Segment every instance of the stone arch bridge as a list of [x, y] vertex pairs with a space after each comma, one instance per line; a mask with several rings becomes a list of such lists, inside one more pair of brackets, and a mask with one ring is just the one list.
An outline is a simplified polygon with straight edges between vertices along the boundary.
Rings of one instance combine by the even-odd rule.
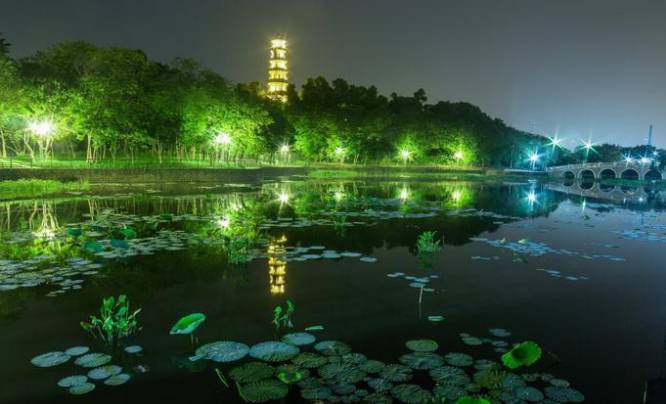
[[643, 180], [660, 180], [663, 178], [662, 171], [657, 167], [650, 164], [643, 164], [637, 161], [632, 162], [614, 162], [600, 163], [580, 164], [548, 167], [546, 170], [549, 176], [565, 179], [593, 180], [612, 179]]

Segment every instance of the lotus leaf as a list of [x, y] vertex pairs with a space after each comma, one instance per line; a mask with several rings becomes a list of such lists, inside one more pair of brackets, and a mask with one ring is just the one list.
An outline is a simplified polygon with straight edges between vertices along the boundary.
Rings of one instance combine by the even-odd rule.
[[460, 386], [468, 384], [470, 381], [470, 379], [465, 372], [461, 369], [457, 367], [453, 366], [444, 366], [432, 369], [431, 369], [429, 373], [432, 379], [438, 384], [447, 386], [450, 385], [456, 385]]
[[267, 342], [263, 342], [252, 346], [249, 352], [251, 357], [269, 362], [277, 362], [289, 360], [299, 354], [299, 348], [295, 346], [276, 341], [271, 341]]
[[369, 360], [365, 362], [360, 364], [360, 369], [365, 372], [368, 373], [372, 373], [372, 374], [381, 372], [385, 367], [386, 366], [383, 362], [375, 360]]
[[261, 381], [250, 383], [242, 386], [237, 383], [239, 393], [245, 402], [260, 403], [269, 401], [282, 399], [287, 395], [289, 390], [288, 386], [276, 380], [261, 380]]
[[585, 399], [584, 395], [574, 389], [567, 387], [563, 387], [549, 386], [544, 389], [546, 396], [550, 399], [562, 403], [571, 402], [576, 403], [583, 402]]
[[64, 378], [57, 382], [58, 386], [65, 388], [69, 388], [74, 386], [83, 384], [87, 382], [88, 381], [88, 377], [84, 375], [76, 375], [72, 376], [69, 376]]
[[375, 378], [371, 379], [367, 382], [369, 386], [375, 390], [380, 392], [382, 391], [386, 391], [390, 390], [393, 386], [393, 384], [389, 381], [385, 379], [381, 378]]
[[424, 339], [420, 339], [418, 340], [411, 340], [407, 341], [405, 345], [409, 349], [413, 351], [422, 352], [429, 352], [434, 351], [438, 349], [438, 344], [434, 340]]
[[262, 362], [250, 362], [234, 368], [229, 371], [229, 377], [237, 382], [244, 383], [248, 383], [255, 382], [272, 377], [274, 373], [274, 369], [269, 365]]
[[343, 355], [351, 352], [351, 348], [346, 344], [342, 342], [338, 341], [332, 341], [322, 341], [318, 343], [314, 346], [315, 349], [323, 354], [331, 356], [332, 355]]
[[70, 356], [80, 356], [90, 351], [89, 347], [85, 346], [75, 346], [77, 347], [73, 347], [66, 350], [65, 353]]
[[188, 335], [194, 332], [206, 319], [205, 314], [201, 313], [193, 313], [179, 319], [170, 330], [170, 334], [173, 335], [180, 334], [184, 335]]
[[318, 387], [314, 388], [306, 389], [301, 390], [301, 397], [307, 400], [326, 400], [331, 397], [332, 393], [331, 389], [327, 387]]
[[466, 390], [458, 385], [438, 385], [433, 389], [433, 393], [436, 398], [440, 400], [436, 402], [442, 402], [443, 399], [448, 401], [443, 401], [443, 402], [447, 402], [455, 400], [466, 394]]
[[128, 381], [130, 380], [131, 376], [128, 374], [124, 373], [120, 373], [120, 374], [115, 375], [108, 378], [104, 381], [104, 384], [110, 386], [118, 386], [124, 384]]
[[518, 399], [524, 400], [530, 402], [541, 402], [544, 398], [544, 394], [539, 390], [533, 387], [524, 387], [522, 388], [516, 389], [514, 393]]
[[89, 371], [87, 375], [90, 379], [97, 380], [102, 380], [107, 378], [118, 374], [122, 372], [122, 368], [118, 366], [114, 365], [107, 365], [105, 366], [98, 367]]
[[405, 403], [410, 404], [421, 404], [430, 403], [432, 399], [432, 394], [428, 391], [417, 385], [413, 384], [403, 384], [395, 386], [391, 389], [391, 394], [397, 399]]
[[106, 354], [100, 353], [90, 353], [79, 357], [75, 360], [75, 364], [82, 367], [87, 368], [93, 368], [105, 365], [111, 361], [111, 356]]
[[511, 336], [511, 333], [508, 331], [504, 329], [500, 328], [492, 328], [488, 330], [491, 335], [501, 338], [503, 338]]
[[439, 355], [431, 352], [414, 352], [407, 354], [403, 355], [398, 359], [401, 363], [408, 366], [413, 369], [420, 370], [427, 370], [435, 368], [442, 366], [444, 362], [443, 358]]
[[249, 347], [246, 345], [241, 343], [230, 341], [216, 341], [199, 347], [196, 351], [197, 356], [219, 363], [236, 361], [245, 357], [249, 351]]
[[73, 395], [81, 395], [86, 394], [94, 390], [95, 389], [95, 385], [91, 383], [86, 382], [78, 385], [73, 386], [69, 388], [69, 392]]
[[64, 352], [56, 351], [39, 355], [31, 359], [31, 363], [35, 366], [44, 368], [56, 366], [66, 362], [70, 359], [70, 356]]
[[332, 390], [335, 394], [340, 395], [347, 395], [352, 394], [356, 392], [356, 386], [352, 384], [346, 383], [343, 383], [332, 386]]
[[310, 369], [320, 367], [328, 363], [328, 359], [325, 357], [315, 353], [307, 352], [303, 352], [294, 358], [292, 361], [297, 366]]
[[517, 345], [510, 351], [502, 355], [502, 363], [510, 369], [515, 369], [524, 366], [529, 366], [531, 365], [540, 359], [542, 351], [538, 344], [531, 341], [527, 341]]
[[462, 353], [449, 353], [444, 356], [445, 361], [450, 365], [463, 367], [472, 365], [474, 363], [474, 359], [470, 356], [466, 354]]
[[130, 345], [132, 346], [128, 346], [123, 350], [126, 352], [130, 354], [137, 354], [143, 351], [143, 349], [141, 346], [137, 345]]
[[397, 364], [390, 364], [385, 367], [380, 374], [382, 378], [392, 382], [403, 382], [411, 380], [412, 376], [412, 369], [406, 366], [401, 365]]
[[456, 404], [491, 404], [491, 401], [481, 397], [464, 396], [457, 399]]
[[285, 343], [292, 345], [299, 346], [312, 344], [316, 339], [314, 335], [308, 333], [302, 332], [297, 333], [293, 333], [284, 335], [281, 340]]

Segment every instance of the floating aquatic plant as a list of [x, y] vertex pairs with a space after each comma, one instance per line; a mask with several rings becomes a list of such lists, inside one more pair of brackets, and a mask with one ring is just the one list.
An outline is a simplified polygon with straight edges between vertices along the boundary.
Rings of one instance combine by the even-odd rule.
[[300, 346], [312, 344], [316, 339], [315, 335], [303, 332], [298, 333], [285, 334], [282, 338], [282, 342], [284, 342], [291, 345]]
[[69, 388], [69, 392], [73, 395], [81, 395], [86, 394], [94, 390], [96, 386], [94, 384], [87, 382], [81, 384], [75, 385]]
[[412, 376], [412, 369], [406, 366], [397, 364], [391, 364], [386, 366], [382, 372], [380, 373], [381, 377], [392, 382], [405, 382], [411, 380]]
[[415, 384], [402, 384], [394, 386], [391, 390], [391, 394], [397, 399], [405, 403], [410, 404], [423, 404], [430, 403], [432, 399], [432, 395], [430, 391], [426, 390], [419, 386]]
[[58, 381], [57, 385], [64, 388], [68, 388], [86, 383], [88, 381], [88, 377], [84, 375], [73, 375], [75, 376], [70, 376], [63, 378]]
[[299, 354], [299, 348], [295, 346], [276, 341], [265, 342], [259, 343], [251, 347], [249, 354], [251, 357], [269, 362], [277, 362], [290, 360]]
[[289, 368], [284, 370], [278, 371], [277, 378], [285, 384], [290, 385], [298, 382], [304, 378], [306, 374], [302, 371], [297, 370]]
[[420, 234], [417, 241], [417, 250], [419, 255], [424, 255], [433, 254], [441, 250], [441, 240], [438, 240], [435, 238], [436, 234], [434, 231], [427, 231]]
[[434, 340], [424, 339], [420, 339], [418, 340], [411, 340], [407, 341], [405, 345], [409, 349], [413, 351], [420, 352], [427, 352], [436, 351], [438, 348], [438, 344]]
[[304, 352], [293, 358], [292, 362], [296, 365], [300, 367], [309, 369], [321, 367], [328, 362], [328, 358], [324, 356], [314, 353], [308, 352]]
[[342, 342], [338, 341], [328, 340], [330, 341], [322, 341], [318, 343], [313, 348], [325, 355], [331, 356], [336, 355], [343, 355], [351, 352], [351, 348], [346, 344]]
[[105, 365], [107, 366], [102, 366], [95, 368], [88, 372], [87, 376], [91, 379], [96, 380], [101, 380], [106, 379], [109, 377], [114, 376], [122, 372], [122, 367], [115, 365]]
[[104, 381], [104, 384], [110, 386], [118, 386], [124, 384], [129, 381], [131, 377], [129, 374], [125, 373], [119, 373], [121, 374], [114, 375], [108, 378]]
[[541, 348], [537, 343], [530, 341], [526, 341], [517, 345], [508, 352], [502, 355], [502, 361], [507, 368], [514, 369], [524, 366], [529, 366], [531, 365], [540, 359], [542, 352]]
[[439, 367], [444, 363], [444, 359], [439, 355], [435, 353], [431, 352], [413, 352], [408, 354], [403, 355], [398, 359], [401, 363], [408, 366], [413, 369], [418, 370], [426, 370], [433, 369]]
[[262, 362], [250, 362], [243, 365], [231, 369], [228, 376], [233, 380], [240, 383], [249, 383], [267, 379], [273, 376], [274, 372], [274, 368], [271, 366]]
[[492, 402], [487, 399], [482, 397], [465, 396], [458, 398], [455, 404], [492, 404], [490, 403]]
[[287, 385], [276, 380], [264, 380], [251, 383], [242, 386], [237, 381], [236, 385], [240, 396], [244, 401], [254, 403], [260, 403], [284, 398], [288, 393], [289, 389]]
[[59, 365], [68, 361], [72, 357], [64, 352], [56, 351], [39, 355], [31, 359], [31, 363], [35, 366], [40, 367], [51, 367]]
[[90, 353], [79, 357], [75, 360], [75, 364], [82, 367], [87, 368], [94, 368], [105, 365], [110, 362], [112, 358], [111, 355], [106, 354], [102, 353]]
[[114, 349], [124, 340], [133, 335], [139, 330], [137, 316], [141, 309], [130, 312], [130, 305], [129, 301], [125, 295], [120, 295], [116, 300], [113, 296], [103, 300], [100, 310], [100, 317], [91, 314], [89, 322], [83, 321], [81, 323], [82, 328], [91, 333], [94, 337], [99, 339], [109, 348]]
[[207, 359], [212, 361], [221, 363], [237, 361], [245, 357], [249, 351], [249, 347], [246, 345], [238, 342], [230, 341], [216, 341], [204, 345], [198, 348], [195, 352], [195, 356], [189, 359], [193, 360], [202, 359]]
[[190, 335], [191, 342], [194, 343], [194, 332], [206, 319], [205, 314], [201, 313], [193, 313], [179, 319], [172, 327], [170, 331], [170, 335]]

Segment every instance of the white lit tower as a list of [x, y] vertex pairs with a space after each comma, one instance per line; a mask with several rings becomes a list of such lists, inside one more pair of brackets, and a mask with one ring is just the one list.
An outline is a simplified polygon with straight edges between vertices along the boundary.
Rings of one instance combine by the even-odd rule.
[[287, 102], [288, 73], [287, 56], [287, 41], [282, 37], [278, 37], [271, 39], [270, 44], [271, 44], [268, 74], [268, 81], [267, 96], [275, 101]]

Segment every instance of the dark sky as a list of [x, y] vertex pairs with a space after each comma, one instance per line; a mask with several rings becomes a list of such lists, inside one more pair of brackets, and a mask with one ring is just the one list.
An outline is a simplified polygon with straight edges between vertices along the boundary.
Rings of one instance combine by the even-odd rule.
[[521, 129], [550, 134], [558, 131], [570, 147], [582, 138], [628, 145], [645, 142], [649, 123], [655, 124], [655, 144], [666, 147], [666, 0], [541, 0], [430, 0], [278, 0], [272, 1], [236, 0], [0, 0], [0, 31], [13, 43], [12, 56], [22, 57], [60, 41], [78, 39], [100, 44], [144, 49], [151, 58], [167, 62], [178, 56], [192, 57], [234, 81], [265, 81], [268, 38], [274, 33], [285, 33], [290, 41], [292, 78], [299, 85], [307, 77], [322, 75], [330, 79], [342, 77], [354, 83], [377, 86], [384, 95], [393, 92], [408, 94], [423, 86], [432, 102], [439, 100], [467, 101], [478, 105], [489, 114]]

